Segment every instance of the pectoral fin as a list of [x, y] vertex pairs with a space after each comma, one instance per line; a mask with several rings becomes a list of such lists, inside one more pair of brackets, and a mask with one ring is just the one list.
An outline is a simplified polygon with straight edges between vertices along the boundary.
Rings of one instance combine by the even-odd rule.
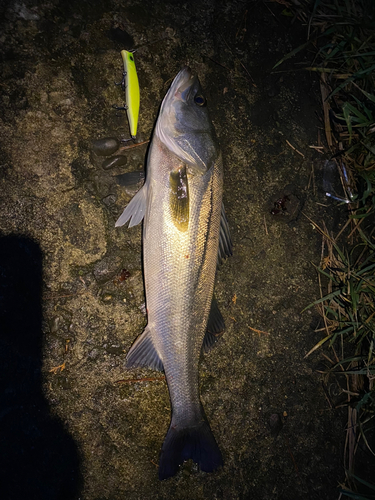
[[145, 215], [147, 207], [148, 186], [146, 182], [136, 194], [124, 210], [122, 214], [116, 222], [115, 226], [118, 227], [123, 225], [130, 219], [129, 227], [135, 226], [140, 223], [143, 219]]
[[170, 173], [170, 212], [174, 224], [179, 230], [183, 232], [187, 231], [189, 223], [189, 196], [187, 172], [186, 165], [185, 165]]

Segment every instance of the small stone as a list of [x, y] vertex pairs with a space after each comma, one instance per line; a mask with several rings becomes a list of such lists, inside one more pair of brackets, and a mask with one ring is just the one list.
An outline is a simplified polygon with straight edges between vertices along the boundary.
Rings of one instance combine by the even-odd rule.
[[115, 276], [121, 264], [121, 257], [109, 255], [104, 257], [100, 261], [96, 263], [93, 272], [94, 276], [97, 282], [100, 284], [107, 282]]
[[103, 202], [106, 206], [110, 206], [114, 205], [117, 199], [116, 195], [112, 194], [111, 194], [107, 196], [102, 200]]
[[269, 423], [272, 437], [277, 437], [283, 426], [282, 420], [279, 414], [275, 413], [270, 416]]
[[62, 319], [60, 316], [56, 316], [51, 320], [50, 325], [50, 329], [51, 333], [57, 333], [60, 324]]
[[114, 167], [126, 165], [127, 161], [127, 157], [123, 155], [116, 155], [118, 156], [113, 156], [103, 161], [102, 166], [103, 169], [107, 170]]
[[113, 137], [110, 137], [106, 138], [98, 139], [92, 142], [92, 149], [95, 154], [99, 156], [109, 156], [116, 152], [120, 146], [120, 142], [115, 138]]

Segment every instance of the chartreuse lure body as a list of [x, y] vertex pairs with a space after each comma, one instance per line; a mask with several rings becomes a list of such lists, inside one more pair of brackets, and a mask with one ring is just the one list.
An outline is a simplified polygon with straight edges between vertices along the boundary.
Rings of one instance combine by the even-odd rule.
[[140, 94], [139, 85], [133, 53], [126, 50], [122, 50], [121, 53], [124, 65], [124, 71], [122, 83], [122, 86], [125, 92], [126, 98], [126, 109], [130, 128], [130, 132], [133, 139], [136, 138], [139, 113], [140, 101]]

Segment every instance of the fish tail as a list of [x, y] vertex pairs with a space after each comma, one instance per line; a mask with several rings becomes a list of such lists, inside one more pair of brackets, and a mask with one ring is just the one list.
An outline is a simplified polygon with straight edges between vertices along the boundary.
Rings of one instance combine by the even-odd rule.
[[221, 453], [207, 421], [203, 420], [196, 425], [189, 427], [179, 427], [173, 424], [173, 419], [162, 447], [159, 464], [159, 479], [163, 480], [173, 476], [177, 473], [179, 466], [186, 460], [191, 459], [198, 464], [201, 470], [205, 472], [212, 472], [224, 464]]

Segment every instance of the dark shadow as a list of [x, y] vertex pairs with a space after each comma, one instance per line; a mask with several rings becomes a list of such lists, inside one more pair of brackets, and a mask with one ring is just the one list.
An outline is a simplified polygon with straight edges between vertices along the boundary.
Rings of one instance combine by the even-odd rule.
[[73, 500], [78, 498], [82, 485], [79, 454], [77, 446], [58, 418], [52, 416], [42, 390], [42, 314], [41, 301], [42, 279], [42, 255], [39, 245], [27, 237], [13, 236], [0, 237], [0, 499], [5, 500]]

